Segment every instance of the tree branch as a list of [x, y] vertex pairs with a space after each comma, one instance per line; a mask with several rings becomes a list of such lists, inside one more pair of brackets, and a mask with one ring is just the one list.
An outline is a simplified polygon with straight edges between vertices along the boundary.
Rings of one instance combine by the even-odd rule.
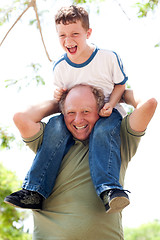
[[42, 31], [39, 18], [37, 10], [36, 0], [30, 0], [30, 1], [28, 5], [28, 6], [17, 19], [8, 31], [0, 43], [0, 47], [8, 35], [9, 33], [13, 28], [16, 24], [27, 11], [30, 7], [33, 7], [36, 15], [36, 17], [38, 24], [38, 29], [39, 29], [42, 41], [46, 54], [50, 62], [53, 61], [50, 58], [45, 45], [42, 33]]
[[131, 19], [130, 18], [125, 11], [120, 3], [116, 0], [115, 0], [121, 9], [122, 11], [128, 19], [130, 22]]
[[34, 4], [33, 6], [36, 16], [36, 17], [38, 24], [38, 28], [40, 32], [41, 37], [44, 48], [49, 61], [52, 62], [52, 61], [49, 56], [47, 49], [45, 45], [42, 33], [42, 31], [39, 18], [37, 10], [36, 0], [33, 0]]
[[28, 9], [32, 6], [32, 2], [31, 1], [28, 5], [28, 6], [17, 19], [8, 31], [2, 40], [0, 44], [0, 47], [4, 41], [9, 33], [13, 28], [16, 24], [21, 18], [25, 13], [25, 11], [26, 13]]

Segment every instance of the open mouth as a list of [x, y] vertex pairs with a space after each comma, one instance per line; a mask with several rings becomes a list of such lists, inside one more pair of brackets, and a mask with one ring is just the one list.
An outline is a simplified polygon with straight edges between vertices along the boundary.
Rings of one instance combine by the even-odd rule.
[[73, 46], [75, 47], [70, 47], [68, 48], [67, 46], [67, 50], [70, 52], [68, 53], [75, 54], [77, 50], [77, 46]]
[[87, 126], [88, 125], [82, 126], [79, 127], [74, 125], [74, 126], [77, 130], [81, 130], [86, 128]]

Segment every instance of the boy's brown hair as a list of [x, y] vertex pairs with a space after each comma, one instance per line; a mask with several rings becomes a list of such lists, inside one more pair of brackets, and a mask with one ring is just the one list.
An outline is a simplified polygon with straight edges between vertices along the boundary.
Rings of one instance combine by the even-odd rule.
[[65, 25], [67, 25], [71, 23], [76, 23], [77, 21], [81, 21], [82, 25], [82, 27], [86, 30], [90, 29], [89, 28], [89, 19], [88, 12], [82, 7], [74, 5], [72, 5], [68, 7], [63, 7], [59, 10], [55, 16], [55, 23], [56, 25], [61, 23]]

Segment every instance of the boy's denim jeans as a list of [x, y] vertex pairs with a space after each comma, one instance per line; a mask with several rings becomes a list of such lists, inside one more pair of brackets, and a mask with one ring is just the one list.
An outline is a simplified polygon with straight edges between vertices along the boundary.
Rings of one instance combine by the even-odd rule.
[[[121, 163], [120, 150], [120, 129], [122, 117], [118, 111], [114, 109], [110, 117], [106, 118], [100, 118], [96, 123], [91, 133], [89, 141], [89, 161], [91, 177], [97, 193], [99, 195], [106, 190], [118, 188], [118, 189], [122, 189], [122, 187], [119, 183], [119, 175]], [[62, 159], [69, 149], [74, 143], [74, 140], [71, 134], [66, 127], [62, 113], [61, 115], [55, 116], [50, 119], [45, 128], [42, 144], [37, 153], [30, 169], [24, 180], [22, 187], [27, 190], [36, 191], [46, 198], [50, 195], [52, 191], [55, 184], [56, 178], [58, 174]]]

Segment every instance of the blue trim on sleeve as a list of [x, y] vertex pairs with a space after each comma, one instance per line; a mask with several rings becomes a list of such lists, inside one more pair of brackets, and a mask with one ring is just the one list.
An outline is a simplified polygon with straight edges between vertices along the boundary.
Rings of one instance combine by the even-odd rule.
[[113, 52], [116, 56], [119, 66], [124, 77], [124, 79], [121, 83], [115, 84], [118, 85], [124, 85], [128, 79], [128, 78], [124, 72], [124, 69], [122, 61], [119, 56], [118, 56], [116, 52], [113, 51]]
[[54, 61], [53, 64], [53, 72], [55, 68], [57, 64], [58, 64], [65, 59], [63, 54], [60, 59], [58, 61]]
[[114, 85], [123, 85], [127, 82], [128, 78], [129, 77], [125, 77], [125, 79], [121, 82], [117, 84]]
[[91, 56], [90, 56], [88, 60], [83, 63], [79, 64], [74, 63], [71, 61], [70, 60], [67, 55], [67, 53], [64, 54], [64, 58], [69, 65], [76, 68], [80, 68], [84, 67], [90, 63], [93, 59], [97, 53], [99, 49], [99, 48], [96, 47], [93, 52]]

